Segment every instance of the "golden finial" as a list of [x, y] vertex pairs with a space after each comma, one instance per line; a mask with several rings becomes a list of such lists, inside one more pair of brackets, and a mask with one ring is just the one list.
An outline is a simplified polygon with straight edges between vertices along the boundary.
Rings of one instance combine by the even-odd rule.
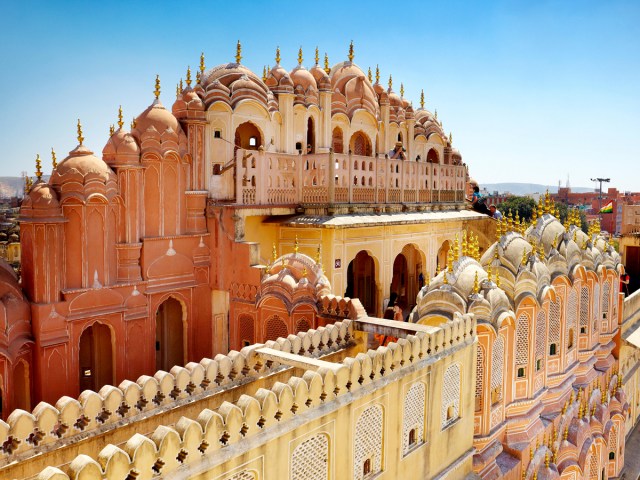
[[619, 373], [618, 376], [618, 380], [617, 384], [618, 388], [622, 388], [623, 383], [622, 382], [622, 377]]
[[187, 88], [190, 88], [192, 80], [190, 66], [188, 66], [186, 76], [186, 80]]
[[536, 451], [538, 450], [540, 445], [540, 440], [538, 436], [536, 439]]
[[294, 254], [297, 254], [299, 249], [299, 244], [297, 234], [294, 241]]
[[281, 259], [281, 265], [284, 270], [285, 267], [285, 259], [284, 255]]
[[446, 256], [444, 272], [443, 273], [443, 283], [448, 286], [448, 282], [449, 264], [450, 252], [448, 251]]
[[537, 470], [536, 472], [534, 472], [532, 480], [537, 480], [538, 474]]
[[436, 121], [438, 118], [438, 116], [437, 109], [435, 109], [434, 114]]
[[316, 255], [316, 265], [320, 266], [321, 264], [321, 249], [320, 245], [318, 245]]
[[83, 144], [84, 137], [82, 135], [82, 126], [80, 120], [81, 119], [78, 119], [77, 124], [77, 138], [80, 146], [84, 145]]
[[53, 148], [51, 150], [52, 161], [52, 165], [54, 169], [57, 167], [57, 161], [56, 154]]
[[500, 272], [499, 268], [496, 268], [496, 280], [495, 282], [497, 287], [500, 288], [501, 286]]
[[478, 294], [479, 290], [478, 273], [476, 270], [475, 275], [473, 287], [473, 292], [474, 294]]
[[176, 98], [177, 100], [180, 96], [180, 86], [178, 82], [176, 85]]
[[460, 247], [459, 242], [459, 237], [456, 233], [453, 248], [454, 261], [458, 261], [460, 256], [460, 250], [459, 252]]
[[548, 451], [546, 451], [545, 454], [545, 458], [544, 463], [545, 461], [545, 467], [548, 468], [549, 468], [550, 460]]
[[276, 53], [275, 57], [276, 65], [279, 65], [281, 60], [281, 58], [279, 46], [276, 49]]
[[196, 72], [196, 85], [201, 83], [201, 74], [198, 70], [198, 72]]
[[205, 59], [204, 52], [201, 52], [200, 61], [200, 72], [202, 75], [205, 71]]
[[524, 266], [526, 266], [528, 259], [528, 253], [526, 249], [527, 248], [523, 249], [522, 264]]
[[507, 215], [508, 229], [510, 231], [514, 230], [513, 229], [513, 217], [512, 212], [510, 209]]
[[566, 412], [568, 408], [568, 399], [564, 404], [562, 410], [562, 411], [563, 416]]
[[563, 434], [563, 440], [567, 442], [569, 430], [569, 426], [567, 425], [566, 424]]
[[452, 141], [452, 133], [450, 130], [449, 137], [449, 142], [452, 146], [453, 139]]
[[534, 458], [534, 449], [532, 445], [530, 448], [530, 460], [533, 460]]
[[516, 209], [515, 220], [515, 224], [518, 225], [519, 225], [520, 221], [519, 211], [517, 210]]
[[154, 90], [154, 94], [156, 99], [160, 99], [159, 98], [161, 91], [159, 75], [156, 75], [155, 86]]
[[379, 66], [377, 64], [376, 66], [376, 72], [375, 76], [376, 84], [379, 84], [380, 76]]
[[266, 82], [267, 78], [267, 70], [266, 66], [267, 65], [263, 66], [263, 70], [262, 79], [263, 82]]
[[573, 233], [573, 241], [577, 243], [577, 228], [576, 228]]
[[272, 257], [274, 264], [277, 259], [277, 250], [275, 242], [273, 243], [272, 252]]
[[115, 128], [113, 124], [111, 124], [109, 128], [109, 133], [111, 137], [115, 132]]
[[41, 160], [39, 155], [38, 153], [35, 162], [36, 167], [35, 174], [37, 181], [41, 181], [40, 180], [42, 176], [41, 165]]
[[319, 64], [319, 50], [317, 46], [315, 49], [315, 65], [318, 66]]
[[594, 402], [592, 409], [591, 416], [594, 417], [595, 417], [596, 413], [596, 409], [597, 407], [595, 403]]
[[353, 42], [352, 40], [349, 47], [349, 51], [348, 56], [349, 62], [353, 62], [354, 56], [354, 49]]
[[448, 271], [451, 272], [453, 271], [453, 260], [454, 254], [451, 247], [450, 247], [447, 253], [447, 263], [446, 261]]
[[488, 275], [487, 280], [490, 282], [492, 282], [493, 271], [491, 263], [489, 263], [486, 268], [487, 274]]
[[539, 199], [537, 209], [537, 216], [541, 218], [544, 212], [543, 207], [543, 202], [542, 197], [539, 197]]
[[237, 43], [235, 59], [237, 64], [240, 64], [242, 57], [242, 47], [239, 39], [237, 42]]
[[372, 74], [371, 67], [368, 68], [368, 72], [367, 76], [370, 83], [372, 83]]
[[325, 51], [324, 62], [324, 69], [327, 74], [328, 75], [331, 71], [331, 69], [329, 65], [329, 59], [327, 54]]
[[575, 392], [572, 390], [570, 398], [570, 404], [573, 404], [575, 400]]
[[467, 239], [467, 231], [465, 230], [463, 230], [462, 235], [462, 254], [463, 256], [467, 256], [468, 252]]
[[424, 96], [424, 91], [422, 88], [420, 98], [420, 103], [421, 109], [424, 109], [424, 103], [425, 105]]
[[25, 176], [25, 180], [24, 193], [27, 194], [28, 194], [31, 188], [32, 184], [31, 178], [29, 176]]
[[404, 87], [402, 81], [401, 83], [400, 90], [400, 95], [402, 99], [404, 96]]
[[526, 472], [527, 474], [525, 467], [524, 469], [524, 464], [522, 467], [522, 476], [521, 474], [522, 480], [525, 480], [526, 478]]
[[544, 259], [546, 255], [544, 248], [544, 245], [542, 241], [541, 241], [538, 246], [539, 246], [539, 254], [542, 259]]
[[117, 124], [120, 130], [122, 128], [124, 124], [123, 119], [123, 114], [121, 105], [119, 106], [118, 115], [118, 120]]
[[132, 130], [135, 129], [137, 124], [136, 125], [136, 120], [135, 116], [132, 120], [130, 125]]
[[302, 47], [300, 46], [298, 54], [298, 65], [301, 66], [302, 66], [303, 60], [303, 54]]
[[305, 278], [306, 278], [307, 274], [307, 270], [306, 267], [303, 267], [302, 273], [302, 277]]
[[389, 77], [388, 86], [389, 90], [393, 89], [392, 88], [393, 80], [392, 81], [392, 76], [391, 73]]
[[439, 275], [440, 271], [440, 265], [438, 264], [436, 265], [435, 276], [437, 277]]

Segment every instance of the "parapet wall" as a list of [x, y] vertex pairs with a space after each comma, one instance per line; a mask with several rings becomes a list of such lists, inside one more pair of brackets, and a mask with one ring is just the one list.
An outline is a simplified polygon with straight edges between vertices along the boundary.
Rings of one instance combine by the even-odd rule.
[[[45, 434], [38, 442], [54, 443], [63, 439], [69, 430], [76, 434], [84, 419], [89, 422], [83, 428], [96, 428], [98, 423], [119, 422], [131, 411], [147, 407], [157, 395], [161, 403], [194, 394], [199, 389], [232, 384], [239, 376], [256, 375], [279, 367], [278, 362], [268, 361], [262, 364], [259, 349], [269, 349], [290, 354], [303, 355], [310, 367], [300, 376], [291, 376], [287, 382], [276, 382], [269, 388], [259, 388], [254, 395], [241, 395], [235, 404], [224, 400], [217, 409], [204, 408], [196, 418], [181, 417], [173, 426], [163, 425], [160, 417], [156, 430], [148, 436], [137, 433], [120, 447], [109, 444], [94, 458], [83, 454], [58, 467], [48, 467], [36, 478], [61, 480], [85, 478], [127, 478], [146, 479], [174, 471], [182, 465], [196, 462], [208, 455], [253, 436], [277, 424], [281, 429], [286, 421], [347, 394], [352, 394], [372, 382], [376, 382], [425, 360], [437, 361], [458, 347], [474, 343], [476, 322], [471, 315], [457, 316], [453, 321], [429, 333], [419, 331], [386, 346], [350, 357], [327, 368], [327, 362], [308, 359], [306, 352], [330, 352], [332, 348], [348, 346], [354, 328], [349, 321], [261, 345], [256, 345], [182, 369], [173, 367], [172, 373], [162, 372], [162, 379], [134, 384], [130, 382], [119, 388], [112, 387], [99, 394], [93, 393], [76, 401], [58, 402], [62, 410], [47, 406], [47, 415], [40, 406], [32, 413], [16, 412], [10, 417], [3, 443], [17, 439], [13, 453], [20, 453], [22, 445], [32, 446], [22, 450], [23, 454], [34, 448], [30, 440], [35, 432], [55, 431], [57, 425], [65, 425], [67, 429], [59, 428], [60, 440]], [[5, 452], [5, 460], [10, 460], [11, 455]]]

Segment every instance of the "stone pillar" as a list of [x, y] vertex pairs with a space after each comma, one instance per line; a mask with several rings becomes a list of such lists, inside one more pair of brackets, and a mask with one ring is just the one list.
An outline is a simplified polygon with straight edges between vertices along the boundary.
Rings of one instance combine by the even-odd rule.
[[331, 100], [332, 96], [330, 90], [326, 91], [322, 90], [319, 93], [320, 97], [321, 125], [319, 125], [320, 135], [317, 137], [320, 145], [316, 148], [318, 153], [327, 153], [332, 146], [331, 141], [332, 141], [331, 114]]
[[285, 153], [295, 153], [294, 120], [293, 104], [294, 95], [290, 93], [279, 93], [279, 110], [282, 116], [283, 122], [282, 121], [281, 141], [280, 150]]

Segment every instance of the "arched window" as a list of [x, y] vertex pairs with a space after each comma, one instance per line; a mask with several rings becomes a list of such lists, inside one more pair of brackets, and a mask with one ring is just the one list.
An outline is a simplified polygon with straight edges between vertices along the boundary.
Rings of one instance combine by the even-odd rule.
[[416, 382], [411, 387], [405, 396], [403, 416], [403, 453], [406, 455], [417, 442], [421, 442], [423, 436], [425, 421], [425, 410], [426, 388], [424, 383], [420, 382]]
[[485, 355], [484, 351], [484, 347], [479, 343], [477, 347], [476, 364], [476, 376], [475, 399], [475, 411], [480, 411], [482, 408], [483, 391], [484, 381], [483, 383], [484, 375]]
[[288, 336], [288, 332], [286, 324], [278, 315], [273, 315], [266, 321], [265, 326], [265, 341], [270, 340], [275, 340], [279, 338], [285, 338]]
[[589, 317], [589, 289], [586, 285], [581, 288], [580, 309], [580, 334], [587, 334], [588, 329]]
[[549, 309], [549, 355], [555, 355], [558, 353], [557, 346], [560, 342], [561, 314], [561, 307], [559, 301], [555, 302], [551, 302]]
[[382, 471], [383, 434], [384, 422], [384, 417], [382, 407], [376, 404], [369, 407], [362, 412], [356, 423], [354, 441], [354, 480], [363, 480]]
[[516, 329], [516, 350], [515, 354], [516, 360], [516, 366], [519, 367], [518, 372], [518, 377], [524, 377], [526, 374], [526, 368], [529, 356], [529, 316], [523, 313], [517, 318]]
[[505, 357], [505, 338], [501, 334], [494, 342], [492, 355], [491, 376], [491, 398], [492, 404], [496, 403], [501, 400], [502, 396], [503, 376]]
[[291, 464], [291, 480], [302, 480], [313, 479], [324, 480], [328, 479], [329, 473], [329, 441], [327, 435], [323, 434], [318, 434], [306, 440], [296, 447], [292, 455]]
[[332, 144], [334, 153], [343, 154], [343, 135], [342, 130], [338, 127], [334, 127], [332, 134]]

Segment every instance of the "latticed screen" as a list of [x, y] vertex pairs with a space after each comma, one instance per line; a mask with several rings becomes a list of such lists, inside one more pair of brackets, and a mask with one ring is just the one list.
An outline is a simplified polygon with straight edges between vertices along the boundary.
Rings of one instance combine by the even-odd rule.
[[291, 480], [304, 480], [311, 479], [324, 480], [328, 479], [329, 463], [329, 442], [326, 434], [318, 434], [306, 440], [296, 447], [292, 455]]
[[501, 334], [494, 342], [492, 357], [491, 387], [492, 393], [492, 399], [494, 403], [500, 400], [502, 396], [503, 375], [505, 358], [505, 338]]
[[265, 340], [275, 340], [280, 337], [285, 338], [288, 336], [288, 332], [287, 327], [284, 321], [277, 315], [274, 315], [268, 319], [265, 326]]
[[442, 429], [454, 421], [459, 417], [460, 395], [460, 383], [461, 377], [460, 366], [457, 364], [452, 364], [447, 369], [443, 377], [442, 401], [441, 406], [441, 415]]
[[[356, 424], [355, 433], [354, 460], [354, 480], [361, 480], [372, 477], [382, 470], [383, 425], [383, 411], [381, 405], [373, 405], [366, 409], [360, 416]], [[365, 475], [363, 467], [368, 460], [369, 469]]]
[[561, 308], [560, 302], [551, 302], [549, 310], [549, 344], [554, 344], [558, 345], [560, 342]]
[[475, 409], [480, 410], [482, 406], [482, 394], [484, 383], [483, 385], [484, 369], [485, 358], [484, 347], [478, 343], [477, 349], [476, 364], [476, 376], [475, 399]]
[[587, 286], [583, 286], [581, 290], [580, 309], [580, 320], [581, 334], [583, 328], [585, 334], [588, 327], [589, 311], [589, 290]]
[[525, 314], [521, 314], [517, 319], [516, 330], [516, 350], [515, 354], [517, 366], [526, 366], [528, 362], [529, 342], [529, 316]]
[[[536, 323], [536, 360], [542, 359], [545, 355], [546, 335], [546, 320], [544, 311], [540, 311], [537, 316]], [[544, 363], [543, 361], [541, 364], [541, 368]]]
[[[577, 293], [575, 288], [570, 291], [568, 300], [567, 305], [567, 321], [566, 325], [567, 331], [567, 348], [569, 349], [573, 347], [575, 343], [574, 339], [570, 337], [569, 331], [573, 330], [575, 332], [577, 320]], [[573, 344], [570, 343], [570, 340], [573, 341]]]
[[404, 403], [403, 430], [403, 450], [405, 454], [415, 445], [410, 442], [410, 432], [415, 429], [415, 444], [421, 443], [424, 433], [426, 391], [425, 384], [421, 382], [417, 382], [412, 385], [406, 395]]

